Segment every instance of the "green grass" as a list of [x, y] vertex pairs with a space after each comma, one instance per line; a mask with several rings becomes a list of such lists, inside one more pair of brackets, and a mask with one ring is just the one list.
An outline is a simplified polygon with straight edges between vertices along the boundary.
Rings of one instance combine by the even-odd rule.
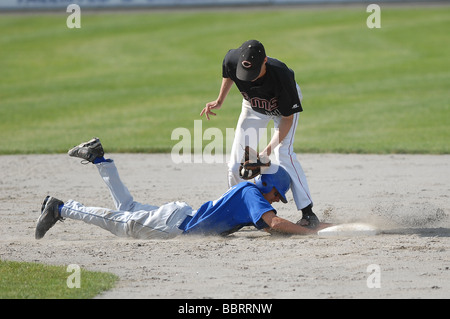
[[[92, 14], [81, 12], [81, 29], [67, 29], [66, 24], [67, 13], [44, 15], [1, 15], [0, 23], [0, 154], [65, 152], [69, 147], [93, 136], [100, 136], [108, 152], [169, 152], [178, 141], [171, 141], [172, 130], [178, 127], [188, 128], [191, 132], [204, 104], [216, 98], [221, 80], [221, 62], [228, 49], [236, 47], [247, 39], [256, 38], [265, 43], [267, 54], [285, 62], [294, 70], [304, 96], [304, 107], [296, 137], [295, 148], [297, 152], [423, 153], [450, 154], [450, 44], [448, 34], [450, 27], [450, 6], [410, 8], [381, 7], [381, 29], [368, 29], [365, 22], [369, 14], [361, 7], [317, 10], [312, 8], [262, 10], [145, 12], [121, 14]], [[234, 128], [240, 112], [241, 95], [234, 87], [225, 104], [212, 121], [203, 123], [203, 131], [210, 127]]]
[[0, 299], [81, 299], [92, 298], [102, 292], [113, 288], [118, 278], [117, 276], [109, 273], [87, 271], [81, 268], [79, 275], [79, 288], [69, 288], [67, 282], [68, 278], [71, 285], [76, 283], [75, 279], [70, 275], [75, 275], [74, 271], [69, 269], [65, 266], [52, 266], [34, 263], [7, 261], [0, 260]]

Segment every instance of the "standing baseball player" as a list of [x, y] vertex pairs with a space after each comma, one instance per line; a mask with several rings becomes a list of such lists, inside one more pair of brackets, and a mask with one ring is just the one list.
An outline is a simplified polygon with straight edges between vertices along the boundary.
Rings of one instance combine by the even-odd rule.
[[[48, 195], [43, 202], [35, 233], [36, 239], [40, 239], [60, 220], [67, 218], [83, 221], [100, 227], [118, 236], [143, 239], [160, 238], [170, 238], [183, 234], [210, 234], [228, 235], [245, 226], [252, 225], [258, 229], [263, 229], [291, 234], [313, 234], [317, 231], [290, 222], [276, 215], [276, 211], [271, 204], [280, 200], [286, 202], [285, 195], [289, 188], [290, 179], [285, 169], [279, 168], [276, 173], [259, 175], [256, 179], [256, 184], [244, 182], [232, 187], [217, 200], [204, 203], [198, 210], [193, 210], [186, 202], [177, 201], [158, 206], [136, 202], [120, 178], [113, 160], [104, 158], [103, 147], [98, 137], [70, 149], [68, 154], [73, 157], [78, 157], [96, 165], [101, 176], [110, 191], [115, 205], [115, 209], [96, 207], [87, 207], [77, 201], [71, 200], [64, 202]], [[326, 228], [330, 224], [321, 224], [317, 229]]]
[[320, 222], [312, 210], [313, 204], [305, 174], [293, 149], [295, 132], [298, 124], [299, 113], [302, 109], [302, 95], [299, 87], [295, 80], [294, 72], [281, 61], [266, 56], [264, 45], [256, 40], [248, 40], [236, 49], [229, 50], [223, 61], [222, 70], [223, 78], [218, 98], [214, 101], [207, 103], [200, 115], [204, 114], [209, 121], [211, 115], [217, 115], [212, 110], [220, 109], [234, 82], [243, 96], [242, 109], [237, 125], [228, 168], [228, 178], [229, 186], [235, 185], [242, 181], [239, 175], [239, 168], [245, 147], [249, 144], [256, 150], [261, 136], [261, 132], [265, 132], [269, 121], [273, 120], [275, 131], [270, 141], [260, 154], [261, 158], [266, 158], [272, 154], [276, 157], [276, 162], [287, 171], [291, 179], [291, 188], [297, 209], [302, 211], [301, 224], [313, 228]]

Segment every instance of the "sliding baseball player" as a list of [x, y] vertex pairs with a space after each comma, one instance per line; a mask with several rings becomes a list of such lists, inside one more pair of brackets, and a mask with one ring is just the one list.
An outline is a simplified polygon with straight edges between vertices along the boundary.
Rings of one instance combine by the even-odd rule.
[[161, 238], [172, 238], [179, 235], [196, 234], [225, 236], [239, 230], [245, 226], [254, 226], [254, 228], [291, 234], [316, 234], [319, 229], [330, 225], [324, 224], [314, 230], [295, 224], [278, 216], [276, 211], [272, 204], [279, 201], [287, 202], [286, 196], [290, 183], [290, 177], [284, 169], [280, 168], [276, 169], [271, 173], [262, 174], [256, 177], [256, 183], [245, 182], [237, 184], [229, 189], [217, 200], [205, 202], [199, 209], [195, 210], [184, 201], [175, 201], [158, 206], [154, 204], [145, 204], [135, 201], [127, 188], [121, 180], [113, 159], [105, 159], [103, 147], [99, 139], [95, 138], [70, 149], [68, 154], [73, 157], [77, 157], [91, 163], [95, 164], [113, 199], [115, 208], [88, 207], [75, 200], [63, 201], [54, 197], [48, 196], [43, 201], [35, 232], [35, 239], [41, 239], [60, 220], [68, 218], [82, 221], [103, 228], [118, 236], [142, 239]]

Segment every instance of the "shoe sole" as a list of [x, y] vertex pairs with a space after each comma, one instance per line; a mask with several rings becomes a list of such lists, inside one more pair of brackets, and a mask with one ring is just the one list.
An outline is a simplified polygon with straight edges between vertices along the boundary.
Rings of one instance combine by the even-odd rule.
[[[44, 200], [41, 207], [41, 214], [38, 219], [36, 228], [35, 233], [35, 239], [39, 239], [43, 238], [48, 231], [53, 227], [60, 218], [54, 217], [55, 211], [55, 206], [60, 205], [58, 204], [63, 202], [59, 200], [48, 195]], [[49, 214], [53, 214], [50, 217]]]
[[[68, 155], [72, 157], [77, 157], [87, 161], [93, 163], [96, 157], [100, 157], [104, 155], [104, 153], [103, 148], [99, 139], [98, 138], [94, 138], [86, 142], [82, 143], [77, 146], [74, 147], [68, 151]], [[89, 149], [94, 149], [94, 151], [96, 147], [100, 146], [101, 150], [98, 154], [96, 154]], [[87, 153], [82, 155], [84, 156], [80, 156], [80, 150], [82, 149], [85, 148]], [[87, 159], [85, 155], [89, 155], [88, 154], [90, 155]]]

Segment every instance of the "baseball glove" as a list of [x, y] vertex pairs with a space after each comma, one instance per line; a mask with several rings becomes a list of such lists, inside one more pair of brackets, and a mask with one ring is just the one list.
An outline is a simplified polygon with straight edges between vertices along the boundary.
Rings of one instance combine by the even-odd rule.
[[308, 211], [302, 212], [302, 219], [301, 219], [296, 223], [299, 225], [312, 229], [314, 229], [318, 227], [320, 223], [320, 221], [316, 214], [311, 211]]
[[272, 164], [269, 159], [265, 157], [260, 157], [258, 153], [247, 145], [244, 150], [244, 155], [241, 161], [239, 169], [239, 175], [242, 179], [247, 180], [253, 179], [261, 173], [261, 167], [268, 167]]

